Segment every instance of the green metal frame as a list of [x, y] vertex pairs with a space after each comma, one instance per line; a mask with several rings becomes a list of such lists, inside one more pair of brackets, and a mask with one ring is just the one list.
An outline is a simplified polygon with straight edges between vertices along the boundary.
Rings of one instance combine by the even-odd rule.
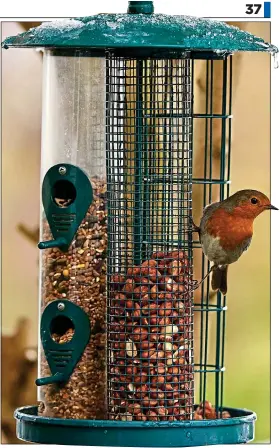
[[[213, 201], [213, 188], [215, 185], [219, 187], [219, 200], [222, 200], [229, 196], [230, 188], [231, 142], [232, 120], [232, 56], [224, 58], [222, 71], [223, 73], [221, 110], [219, 114], [213, 114], [214, 76], [214, 66], [215, 62], [210, 60], [205, 61], [206, 68], [205, 72], [206, 76], [205, 84], [206, 88], [205, 96], [206, 100], [204, 114], [198, 114], [197, 118], [201, 118], [205, 121], [204, 166], [204, 175], [203, 179], [197, 178], [193, 178], [193, 183], [202, 187], [203, 201], [203, 208]], [[212, 399], [215, 404], [216, 412], [223, 407], [223, 387], [225, 367], [224, 362], [225, 340], [225, 328], [227, 307], [226, 300], [226, 296], [222, 296], [220, 292], [216, 293], [216, 298], [210, 302], [210, 280], [208, 277], [201, 287], [201, 300], [194, 304], [194, 313], [200, 313], [200, 359], [199, 364], [195, 366], [195, 370], [199, 375], [200, 380], [199, 389], [199, 400], [204, 403], [206, 399]], [[221, 120], [220, 145], [220, 173], [219, 178], [214, 178], [212, 173], [213, 165], [213, 119]], [[209, 360], [209, 331], [210, 313], [213, 317], [214, 312], [216, 316], [216, 349], [214, 359]], [[202, 266], [201, 279], [210, 270], [210, 264], [206, 257], [202, 253]], [[212, 374], [215, 376], [214, 387], [214, 393], [211, 395], [211, 387], [207, 386], [209, 382], [208, 376]], [[193, 240], [193, 249], [200, 249], [200, 244], [198, 240]]]

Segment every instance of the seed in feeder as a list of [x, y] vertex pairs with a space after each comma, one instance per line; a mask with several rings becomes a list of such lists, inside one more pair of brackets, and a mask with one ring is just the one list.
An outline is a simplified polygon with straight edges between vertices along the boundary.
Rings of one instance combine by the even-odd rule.
[[166, 351], [171, 352], [173, 350], [173, 346], [172, 343], [168, 342], [165, 342], [163, 345], [163, 349]]
[[[156, 405], [154, 416], [148, 409], [144, 410], [146, 421], [170, 419], [175, 421], [188, 418], [189, 411], [185, 409], [188, 398], [187, 393], [185, 400], [181, 397], [179, 390], [184, 390], [185, 382], [190, 380], [186, 376], [184, 368], [189, 365], [183, 356], [182, 367], [179, 362], [180, 358], [174, 358], [173, 353], [178, 351], [178, 347], [184, 345], [184, 335], [190, 323], [185, 314], [184, 303], [178, 299], [180, 291], [176, 275], [167, 268], [182, 269], [181, 262], [169, 265], [172, 259], [168, 258], [164, 263], [160, 277], [159, 266], [160, 261], [155, 260], [151, 264], [148, 259], [139, 267], [128, 268], [127, 272], [123, 275], [122, 282], [111, 282], [113, 305], [117, 309], [113, 313], [118, 322], [119, 328], [115, 330], [130, 336], [125, 345], [126, 350], [114, 348], [116, 356], [114, 363], [118, 362], [119, 372], [111, 373], [118, 385], [118, 390], [122, 389], [127, 394], [129, 401], [124, 400], [123, 409], [133, 415], [133, 420], [139, 420], [133, 411], [133, 405], [137, 404], [138, 411], [148, 406]], [[122, 290], [123, 299], [116, 304], [114, 294]], [[168, 406], [174, 411], [171, 415], [167, 414], [167, 399], [171, 402]], [[132, 361], [134, 366], [133, 375], [131, 365]], [[117, 314], [120, 310], [124, 310], [122, 314]], [[123, 360], [126, 352], [128, 358]], [[175, 404], [179, 405], [175, 410]], [[136, 387], [135, 392], [132, 386]], [[179, 337], [179, 332], [183, 334]], [[157, 413], [157, 408], [161, 409]]]
[[156, 285], [155, 285], [151, 288], [150, 293], [151, 298], [155, 300], [157, 298], [158, 294], [158, 289]]
[[53, 259], [52, 261], [56, 263], [57, 264], [65, 264], [67, 263], [67, 259], [65, 258], [61, 258], [57, 260]]
[[152, 411], [148, 411], [146, 415], [147, 415], [148, 419], [148, 420], [153, 421], [158, 421], [159, 419], [158, 414], [157, 416], [156, 412]]
[[142, 263], [141, 267], [156, 267], [157, 265], [157, 261], [154, 259], [150, 259], [152, 260], [146, 260], [146, 261]]
[[[86, 247], [82, 247], [90, 244], [91, 239], [85, 239], [92, 229], [84, 229], [85, 222], [90, 222], [91, 217], [95, 220], [96, 209], [99, 205], [95, 198], [90, 206], [85, 219], [81, 224], [73, 241], [68, 250], [67, 255], [62, 258], [61, 250], [51, 250], [51, 257], [53, 263], [51, 267], [53, 273], [51, 278], [47, 271], [42, 290], [42, 306], [47, 305], [50, 301], [65, 297], [82, 308], [89, 316], [92, 330], [95, 330], [96, 320], [100, 321], [98, 332], [103, 332], [105, 328], [106, 306], [106, 295], [102, 289], [105, 281], [106, 271], [106, 260], [104, 260], [105, 268], [97, 261], [94, 266], [94, 258]], [[55, 390], [49, 386], [42, 386], [42, 398], [44, 402], [44, 410], [40, 407], [39, 415], [66, 418], [73, 418], [102, 419], [106, 418], [105, 367], [105, 346], [101, 348], [98, 337], [93, 334], [82, 356], [68, 382]], [[99, 226], [104, 237], [99, 249], [105, 252], [107, 243], [107, 235], [106, 222]], [[43, 239], [48, 240], [52, 238], [48, 224], [44, 219], [43, 224]], [[50, 372], [46, 360], [42, 359], [42, 376], [49, 376]], [[45, 250], [42, 254], [43, 265], [49, 265], [50, 252]], [[94, 190], [100, 190], [99, 186], [104, 183], [99, 180], [94, 180], [93, 185]], [[100, 281], [94, 285], [94, 289], [90, 290], [92, 285], [91, 280], [93, 276], [99, 277]], [[66, 337], [58, 335], [58, 343], [68, 342]], [[83, 387], [81, 379], [86, 377], [88, 387]], [[75, 272], [77, 268], [82, 275], [76, 277]], [[95, 267], [97, 275], [89, 272]], [[89, 400], [89, 390], [92, 392]], [[90, 269], [85, 273], [83, 269]], [[87, 280], [88, 286], [84, 285]], [[116, 362], [113, 357], [112, 363]], [[52, 279], [57, 282], [53, 284]], [[84, 276], [89, 273], [89, 277]]]
[[166, 362], [167, 366], [172, 366], [174, 363], [174, 359], [173, 355], [169, 355], [171, 356], [168, 356]]
[[184, 352], [188, 349], [188, 345], [186, 344], [181, 346], [180, 346], [176, 352], [174, 354], [174, 358], [178, 358], [176, 357], [183, 355], [183, 351]]
[[180, 314], [184, 314], [185, 312], [185, 307], [183, 302], [179, 301], [175, 302], [175, 307], [178, 311]]
[[128, 386], [128, 389], [129, 391], [134, 393], [136, 390], [136, 389], [132, 383], [131, 382]]
[[133, 418], [132, 414], [131, 414], [127, 412], [127, 413], [122, 414], [121, 416], [121, 420], [124, 421], [132, 421], [133, 419]]
[[131, 338], [136, 342], [143, 341], [143, 340], [147, 339], [148, 335], [148, 330], [146, 328], [136, 327], [133, 331]]
[[174, 315], [174, 313], [172, 313], [172, 302], [165, 302], [160, 306], [159, 315], [162, 316], [168, 316], [172, 314]]
[[156, 410], [156, 411], [161, 418], [163, 420], [167, 420], [168, 410], [163, 406], [159, 406]]
[[126, 343], [126, 352], [129, 357], [136, 357], [137, 355], [137, 349], [135, 344], [129, 339]]
[[140, 273], [140, 267], [130, 267], [129, 269], [128, 267], [127, 274], [129, 276], [139, 275]]
[[166, 257], [166, 253], [161, 251], [157, 251], [159, 252], [154, 252], [152, 256], [153, 259], [162, 259]]
[[147, 419], [146, 415], [142, 414], [144, 413], [140, 413], [135, 416], [136, 418], [136, 420], [142, 421], [146, 421]]
[[165, 355], [164, 351], [160, 350], [156, 352], [150, 356], [150, 361], [158, 361], [156, 360], [161, 359], [165, 357]]
[[178, 260], [174, 260], [170, 262], [168, 266], [168, 273], [172, 276], [178, 277], [181, 272], [182, 267], [182, 263]]
[[169, 325], [161, 329], [161, 334], [164, 335], [165, 339], [167, 340], [173, 337], [173, 335], [177, 334], [179, 330], [177, 326], [175, 325]]
[[129, 412], [130, 413], [136, 415], [140, 414], [141, 412], [141, 405], [138, 403], [132, 403], [128, 406]]
[[157, 355], [157, 353], [155, 349], [152, 349], [142, 352], [142, 358], [152, 359], [151, 358], [153, 357], [151, 356]]

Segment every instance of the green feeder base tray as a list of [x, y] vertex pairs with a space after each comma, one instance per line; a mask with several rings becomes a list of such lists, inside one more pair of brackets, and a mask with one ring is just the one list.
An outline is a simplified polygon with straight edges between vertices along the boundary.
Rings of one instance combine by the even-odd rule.
[[228, 408], [222, 409], [229, 412], [232, 417], [227, 419], [182, 421], [178, 422], [137, 422], [95, 420], [78, 420], [51, 418], [38, 416], [38, 406], [27, 406], [15, 410], [15, 416], [17, 423], [17, 437], [25, 441], [46, 444], [73, 445], [119, 447], [183, 447], [228, 444], [237, 444], [246, 443], [254, 439], [254, 423], [256, 419], [256, 414], [248, 410]]

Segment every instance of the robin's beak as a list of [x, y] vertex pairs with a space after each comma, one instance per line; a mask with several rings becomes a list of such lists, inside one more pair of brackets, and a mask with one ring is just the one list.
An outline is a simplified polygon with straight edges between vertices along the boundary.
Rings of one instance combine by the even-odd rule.
[[266, 209], [273, 210], [280, 210], [278, 208], [270, 204], [266, 206]]

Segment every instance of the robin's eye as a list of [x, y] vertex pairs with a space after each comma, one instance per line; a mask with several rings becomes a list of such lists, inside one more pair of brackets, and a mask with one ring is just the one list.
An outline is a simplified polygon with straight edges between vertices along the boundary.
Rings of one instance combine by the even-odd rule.
[[254, 205], [258, 203], [258, 199], [254, 197], [252, 198], [251, 199], [251, 203], [254, 204]]

